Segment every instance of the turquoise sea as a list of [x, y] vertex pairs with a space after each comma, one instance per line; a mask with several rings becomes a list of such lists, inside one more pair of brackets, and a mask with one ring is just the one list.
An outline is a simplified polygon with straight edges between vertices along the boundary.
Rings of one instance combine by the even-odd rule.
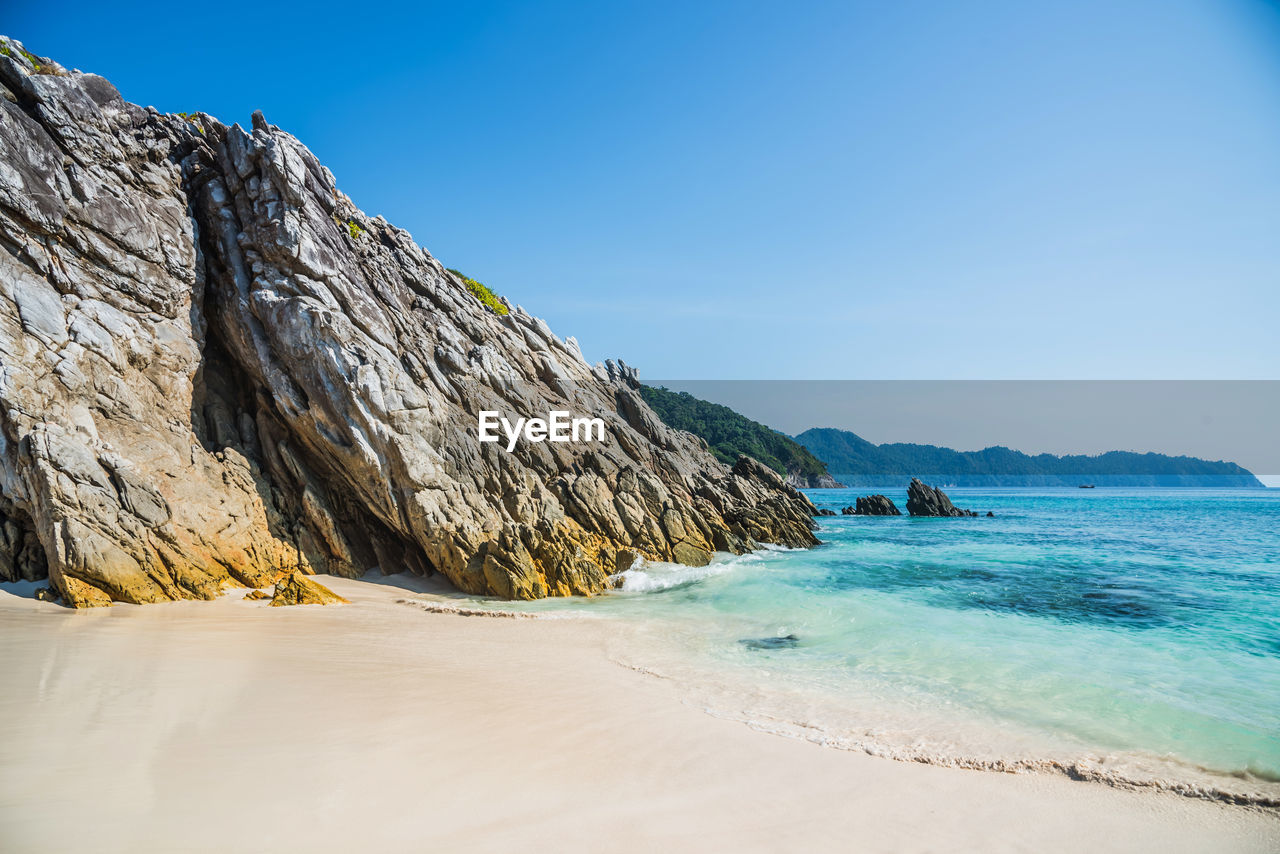
[[[608, 616], [616, 626], [610, 651], [623, 663], [682, 681], [693, 703], [764, 729], [829, 744], [919, 760], [1002, 767], [1050, 762], [1124, 780], [1178, 785], [1273, 798], [1280, 794], [1280, 490], [1100, 489], [952, 489], [956, 505], [996, 516], [964, 519], [828, 517], [818, 519], [823, 546], [807, 551], [773, 550], [717, 560], [702, 569], [643, 563], [624, 574], [622, 591], [592, 600], [529, 603], [524, 609]], [[816, 505], [837, 510], [867, 490], [816, 490], [808, 493]], [[886, 493], [905, 508], [905, 487]]]

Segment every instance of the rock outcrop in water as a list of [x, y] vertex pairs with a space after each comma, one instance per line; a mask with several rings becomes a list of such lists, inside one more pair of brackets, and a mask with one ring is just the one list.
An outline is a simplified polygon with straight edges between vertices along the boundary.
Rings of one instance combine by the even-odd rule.
[[955, 507], [951, 501], [942, 490], [927, 485], [914, 477], [909, 484], [907, 506], [908, 513], [912, 516], [937, 517], [967, 517], [978, 516], [976, 512]]
[[[47, 577], [66, 603], [77, 606], [214, 597], [227, 586], [265, 587], [296, 571], [358, 576], [373, 568], [443, 574], [462, 591], [519, 598], [598, 592], [637, 556], [704, 565], [715, 549], [739, 553], [760, 543], [812, 546], [812, 504], [772, 471], [746, 457], [728, 469], [696, 437], [666, 427], [640, 398], [634, 373], [617, 364], [588, 366], [573, 339], [562, 340], [518, 306], [501, 316], [489, 310], [405, 232], [359, 211], [305, 146], [255, 113], [250, 131], [204, 115], [166, 115], [125, 102], [105, 79], [35, 60], [7, 39], [0, 65], [0, 579]], [[605, 421], [605, 439], [597, 443], [519, 443], [513, 451], [477, 440], [479, 410], [526, 417], [561, 410]]]
[[883, 494], [875, 494], [868, 496], [857, 497], [853, 511], [854, 515], [867, 516], [901, 516], [901, 512], [896, 506], [893, 501]]

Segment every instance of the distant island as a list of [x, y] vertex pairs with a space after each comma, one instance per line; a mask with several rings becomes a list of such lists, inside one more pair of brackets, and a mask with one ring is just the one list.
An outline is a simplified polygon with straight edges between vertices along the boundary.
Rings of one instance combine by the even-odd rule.
[[852, 432], [834, 428], [813, 428], [800, 433], [795, 439], [826, 464], [827, 468], [852, 487], [883, 483], [887, 478], [918, 477], [957, 486], [1157, 486], [1263, 488], [1263, 484], [1250, 472], [1235, 463], [1153, 453], [1113, 451], [1094, 456], [1041, 454], [1030, 455], [998, 445], [978, 451], [963, 452], [939, 446], [907, 443], [874, 444]]
[[797, 488], [877, 487], [903, 478], [916, 477], [950, 486], [1003, 486], [1058, 487], [1064, 486], [1265, 488], [1251, 472], [1235, 463], [1153, 453], [1113, 451], [1094, 456], [1041, 454], [1031, 455], [999, 445], [968, 452], [932, 445], [905, 443], [875, 444], [850, 431], [834, 428], [812, 428], [793, 437], [750, 419], [728, 407], [660, 386], [640, 385], [641, 397], [668, 426], [689, 432], [703, 439], [717, 459], [731, 465], [744, 453], [784, 475]]
[[692, 433], [706, 441], [712, 453], [722, 462], [733, 466], [739, 455], [746, 454], [785, 476], [790, 484], [798, 488], [837, 488], [842, 485], [834, 480], [821, 460], [789, 436], [744, 416], [728, 407], [699, 399], [686, 392], [675, 392], [663, 387], [643, 385], [639, 389], [644, 400], [668, 426]]

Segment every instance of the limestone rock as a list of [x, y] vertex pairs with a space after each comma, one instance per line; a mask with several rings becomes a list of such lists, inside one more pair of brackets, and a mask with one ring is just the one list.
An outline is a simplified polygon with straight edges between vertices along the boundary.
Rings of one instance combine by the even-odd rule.
[[909, 484], [907, 505], [908, 513], [913, 516], [942, 517], [955, 517], [976, 516], [976, 512], [955, 507], [942, 490], [926, 485], [914, 477]]
[[333, 592], [313, 578], [309, 577], [297, 570], [283, 577], [276, 585], [275, 593], [270, 602], [270, 606], [315, 605], [323, 605], [349, 603], [346, 599]]
[[[576, 348], [518, 305], [499, 317], [402, 230], [363, 213], [334, 185], [334, 178], [300, 142], [255, 113], [251, 128], [224, 125], [206, 114], [165, 115], [127, 103], [102, 77], [77, 72], [39, 73], [13, 49], [0, 62], [0, 264], [0, 578], [44, 578], [73, 607], [215, 597], [228, 586], [264, 587], [295, 571], [359, 576], [371, 569], [443, 574], [462, 591], [519, 598], [594, 593], [631, 557], [705, 564], [715, 550], [741, 552], [761, 544], [814, 545], [811, 502], [753, 459], [726, 468], [693, 436], [667, 428], [639, 397], [637, 371], [620, 362], [590, 368]], [[487, 408], [514, 419], [562, 410], [606, 422], [602, 443], [479, 444], [476, 416]]]

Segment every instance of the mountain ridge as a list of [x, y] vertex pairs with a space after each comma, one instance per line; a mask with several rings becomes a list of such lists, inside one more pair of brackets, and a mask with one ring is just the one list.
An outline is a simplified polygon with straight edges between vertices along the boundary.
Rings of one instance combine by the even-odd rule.
[[978, 451], [958, 451], [940, 446], [910, 443], [872, 443], [853, 432], [836, 428], [811, 428], [795, 436], [796, 441], [826, 463], [828, 469], [847, 480], [870, 484], [886, 477], [916, 476], [935, 479], [949, 478], [953, 485], [995, 486], [1002, 485], [1050, 486], [1057, 485], [1077, 486], [1086, 483], [1121, 486], [1236, 486], [1263, 489], [1263, 485], [1252, 473], [1235, 463], [1145, 452], [1113, 451], [1095, 455], [1028, 454], [1002, 446], [991, 446]]
[[713, 454], [723, 462], [729, 462], [740, 454], [751, 456], [786, 477], [788, 482], [798, 488], [836, 488], [840, 486], [830, 474], [826, 466], [793, 438], [742, 415], [729, 407], [700, 399], [686, 392], [676, 392], [661, 386], [642, 385], [640, 391], [646, 402], [669, 426], [692, 433], [705, 441]]

